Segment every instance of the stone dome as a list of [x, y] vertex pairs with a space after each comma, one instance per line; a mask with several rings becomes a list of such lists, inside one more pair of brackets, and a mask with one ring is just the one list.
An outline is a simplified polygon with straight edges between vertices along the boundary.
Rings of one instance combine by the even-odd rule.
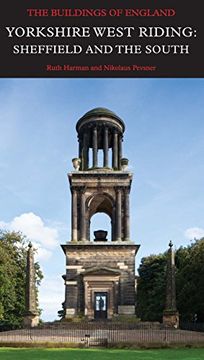
[[97, 107], [85, 113], [78, 121], [76, 125], [76, 129], [78, 133], [79, 132], [82, 125], [83, 126], [84, 125], [86, 120], [90, 120], [90, 118], [93, 118], [93, 121], [100, 121], [105, 118], [109, 118], [108, 119], [110, 123], [111, 119], [115, 122], [115, 121], [119, 123], [123, 133], [125, 129], [125, 125], [123, 121], [117, 114], [110, 110], [106, 108], [101, 107]]

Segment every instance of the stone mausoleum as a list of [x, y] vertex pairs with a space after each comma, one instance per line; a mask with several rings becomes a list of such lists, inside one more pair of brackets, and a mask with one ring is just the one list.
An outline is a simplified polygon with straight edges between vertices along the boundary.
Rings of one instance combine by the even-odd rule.
[[[97, 108], [88, 112], [78, 120], [76, 127], [79, 145], [79, 152], [78, 157], [72, 160], [75, 171], [68, 174], [72, 199], [71, 206], [71, 240], [62, 246], [66, 258], [66, 273], [63, 277], [65, 282], [65, 296], [64, 309], [66, 318], [84, 315], [91, 319], [110, 319], [118, 314], [125, 315], [135, 315], [135, 256], [140, 246], [131, 241], [129, 223], [130, 214], [129, 207], [129, 199], [132, 179], [132, 175], [127, 168], [128, 160], [123, 157], [122, 147], [125, 125], [121, 118], [113, 112], [104, 108]], [[103, 229], [94, 232], [94, 238], [90, 232], [90, 226], [92, 218], [97, 213], [104, 213], [109, 216], [111, 224], [111, 234]]]

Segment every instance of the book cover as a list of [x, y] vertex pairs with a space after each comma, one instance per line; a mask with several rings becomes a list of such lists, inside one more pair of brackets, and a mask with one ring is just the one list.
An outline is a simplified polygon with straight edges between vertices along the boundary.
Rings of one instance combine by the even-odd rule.
[[[129, 160], [129, 171], [134, 173], [130, 200], [131, 240], [141, 245], [136, 258], [136, 268], [144, 256], [165, 251], [171, 238], [176, 248], [189, 245], [193, 240], [204, 237], [203, 211], [203, 108], [204, 86], [202, 7], [201, 2], [167, 1], [88, 1], [53, 1], [38, 0], [30, 1], [6, 2], [1, 13], [0, 39], [1, 43], [0, 72], [1, 109], [0, 114], [0, 190], [1, 194], [0, 221], [1, 228], [21, 232], [27, 236], [38, 250], [36, 259], [40, 262], [44, 275], [39, 295], [43, 321], [58, 319], [57, 313], [64, 301], [64, 285], [62, 276], [65, 272], [65, 257], [59, 245], [71, 240], [71, 196], [66, 174], [72, 171], [72, 159], [78, 157], [77, 134], [75, 128], [77, 121], [87, 112], [96, 108], [109, 109], [124, 121], [126, 129], [123, 141], [123, 156]], [[96, 229], [103, 228], [111, 233], [110, 215], [100, 213], [100, 209], [91, 220], [91, 237]], [[102, 153], [98, 157], [99, 167], [103, 166]]]

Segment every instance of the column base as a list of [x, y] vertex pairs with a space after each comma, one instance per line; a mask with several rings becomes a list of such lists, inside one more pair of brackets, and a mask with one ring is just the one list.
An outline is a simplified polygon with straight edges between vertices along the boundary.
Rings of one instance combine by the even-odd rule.
[[172, 327], [177, 328], [179, 327], [179, 313], [177, 311], [169, 310], [165, 310], [163, 313], [163, 324], [168, 327]]
[[24, 316], [23, 323], [24, 327], [29, 328], [37, 327], [39, 324], [39, 315], [34, 315], [35, 314], [31, 315], [28, 315]]
[[76, 309], [74, 308], [67, 308], [65, 311], [65, 319], [67, 319], [74, 318], [76, 315]]
[[133, 305], [119, 305], [118, 308], [118, 314], [121, 315], [135, 315], [135, 306]]

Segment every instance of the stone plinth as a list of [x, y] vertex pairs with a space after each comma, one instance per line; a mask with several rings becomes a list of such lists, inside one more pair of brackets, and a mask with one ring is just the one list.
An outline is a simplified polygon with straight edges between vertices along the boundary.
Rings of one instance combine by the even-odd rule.
[[65, 313], [66, 318], [73, 317], [83, 314], [90, 319], [94, 319], [94, 293], [99, 292], [103, 292], [107, 293], [108, 305], [107, 316], [108, 320], [118, 313], [126, 315], [135, 314], [135, 254], [140, 246], [129, 242], [114, 242], [98, 243], [90, 242], [73, 244], [73, 242], [61, 246], [65, 254], [67, 263], [66, 268], [65, 289]]
[[177, 328], [179, 327], [179, 313], [176, 311], [172, 311], [168, 310], [170, 311], [164, 311], [163, 314], [163, 324], [168, 327], [172, 327]]
[[131, 315], [131, 316], [135, 315], [135, 306], [133, 305], [119, 305], [118, 308], [118, 314], [121, 315]]
[[29, 328], [37, 327], [39, 323], [39, 315], [37, 314], [27, 314], [29, 315], [25, 315], [24, 318], [23, 323], [24, 327]]

